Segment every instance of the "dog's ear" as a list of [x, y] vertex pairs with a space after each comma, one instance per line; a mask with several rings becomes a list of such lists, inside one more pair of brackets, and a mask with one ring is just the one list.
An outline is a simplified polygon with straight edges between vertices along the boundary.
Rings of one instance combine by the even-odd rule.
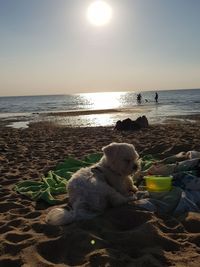
[[115, 158], [116, 154], [117, 154], [118, 148], [117, 143], [112, 143], [102, 148], [102, 150], [107, 157], [110, 158]]
[[136, 150], [134, 146], [135, 145], [130, 144], [129, 145], [133, 150], [135, 154], [135, 159], [139, 159], [139, 155]]

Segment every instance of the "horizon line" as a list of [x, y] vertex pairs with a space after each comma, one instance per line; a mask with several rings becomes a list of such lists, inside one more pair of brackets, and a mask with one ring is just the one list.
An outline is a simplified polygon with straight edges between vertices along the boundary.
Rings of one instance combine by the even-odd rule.
[[130, 93], [147, 92], [153, 92], [158, 91], [156, 92], [164, 91], [168, 91], [185, 90], [199, 90], [200, 88], [178, 88], [174, 89], [174, 88], [172, 89], [157, 89], [145, 90], [147, 89], [141, 90], [136, 90], [118, 91], [105, 91], [87, 92], [81, 92], [67, 93], [49, 94], [42, 94], [24, 95], [0, 95], [1, 98], [6, 97], [35, 97], [52, 96], [59, 96], [74, 95], [89, 94], [112, 93]]

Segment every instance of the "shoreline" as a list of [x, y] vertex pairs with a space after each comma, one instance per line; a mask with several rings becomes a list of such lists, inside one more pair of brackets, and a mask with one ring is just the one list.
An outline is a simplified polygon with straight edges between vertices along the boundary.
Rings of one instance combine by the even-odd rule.
[[155, 115], [157, 114], [152, 115], [147, 107], [141, 108], [135, 107], [137, 108], [115, 109], [104, 109], [90, 110], [62, 111], [54, 112], [30, 113], [26, 116], [25, 114], [21, 115], [4, 117], [0, 117], [0, 125], [16, 128], [27, 128], [29, 124], [41, 121], [45, 122], [46, 121], [69, 127], [92, 127], [101, 126], [105, 127], [107, 126], [111, 127], [115, 125], [118, 120], [123, 120], [127, 118], [134, 120], [139, 117], [145, 115], [149, 121], [150, 124], [155, 124], [159, 123], [164, 124], [170, 122], [180, 123], [185, 121], [188, 122], [194, 122], [200, 120], [200, 113], [191, 114], [175, 115]]

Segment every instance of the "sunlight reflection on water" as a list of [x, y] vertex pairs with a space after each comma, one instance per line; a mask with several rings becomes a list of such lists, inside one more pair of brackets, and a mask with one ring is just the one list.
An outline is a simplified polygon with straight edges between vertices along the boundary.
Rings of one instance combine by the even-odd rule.
[[[39, 96], [11, 97], [4, 97], [0, 98], [0, 120], [4, 123], [14, 123], [13, 127], [22, 127], [27, 125], [20, 122], [35, 121], [43, 120], [53, 121], [63, 125], [79, 127], [90, 126], [114, 126], [118, 120], [122, 120], [128, 118], [135, 120], [138, 116], [146, 115], [150, 123], [159, 123], [169, 116], [177, 116], [195, 114], [199, 114], [200, 107], [200, 103], [199, 99], [200, 95], [200, 90], [181, 90], [169, 91], [159, 91], [159, 104], [155, 103], [154, 97], [155, 91], [142, 92], [142, 99], [141, 104], [137, 103], [137, 92], [117, 92], [85, 93], [73, 95]], [[64, 113], [64, 115], [59, 115], [59, 113]]]
[[91, 109], [105, 109], [114, 108], [118, 108], [122, 106], [122, 99], [126, 92], [109, 92], [105, 93], [90, 93], [80, 94], [81, 97], [89, 104]]

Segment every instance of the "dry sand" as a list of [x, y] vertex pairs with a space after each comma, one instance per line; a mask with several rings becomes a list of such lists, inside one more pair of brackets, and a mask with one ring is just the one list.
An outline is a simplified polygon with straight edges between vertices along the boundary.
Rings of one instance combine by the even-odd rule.
[[[38, 179], [49, 170], [54, 168], [58, 162], [62, 162], [65, 157], [70, 154], [80, 158], [90, 153], [101, 151], [101, 147], [111, 142], [126, 142], [134, 144], [141, 156], [150, 153], [155, 155], [160, 154], [162, 158], [169, 156], [181, 151], [196, 150], [200, 151], [200, 122], [193, 123], [178, 123], [174, 121], [166, 125], [153, 125], [147, 129], [134, 132], [118, 132], [109, 127], [87, 128], [70, 128], [60, 127], [47, 123], [40, 123], [34, 124], [27, 129], [14, 129], [0, 126], [0, 176], [1, 181], [0, 196], [0, 232], [1, 236], [0, 249], [0, 266], [6, 267], [31, 266], [118, 266], [149, 266], [186, 266], [197, 267], [200, 263], [200, 214], [196, 213], [185, 214], [178, 218], [167, 217], [161, 218], [150, 212], [136, 210], [131, 204], [106, 211], [104, 215], [88, 221], [84, 221], [61, 227], [45, 225], [44, 218], [49, 208], [47, 204], [41, 202], [37, 203], [13, 192], [13, 186], [19, 181], [27, 179]], [[63, 195], [63, 203], [67, 202], [67, 196]]]

